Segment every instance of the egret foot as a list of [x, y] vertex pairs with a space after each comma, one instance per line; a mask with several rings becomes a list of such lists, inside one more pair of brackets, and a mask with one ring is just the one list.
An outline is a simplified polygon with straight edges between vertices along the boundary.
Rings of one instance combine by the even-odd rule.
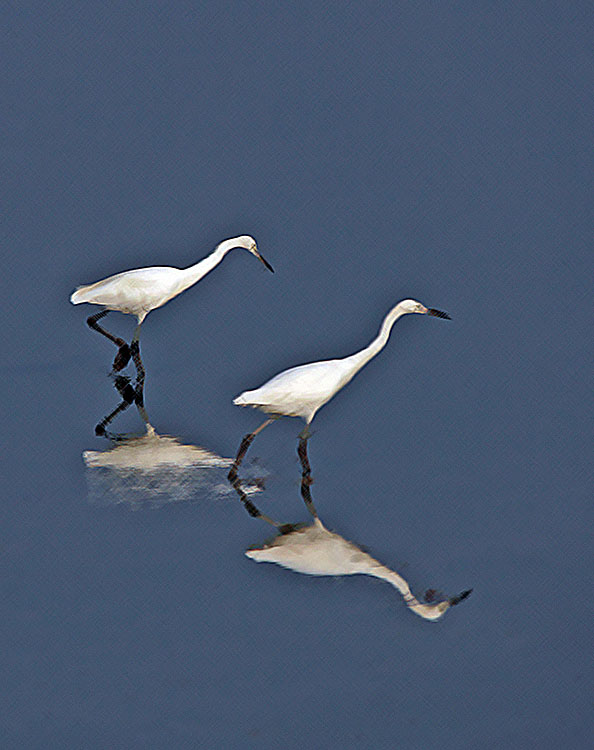
[[284, 535], [289, 534], [298, 529], [303, 524], [292, 524], [282, 524], [277, 526], [280, 535]]
[[128, 401], [124, 397], [120, 404], [115, 409], [96, 425], [95, 430], [95, 434], [99, 436], [111, 437], [107, 434], [106, 428], [118, 414], [126, 410], [134, 401]]

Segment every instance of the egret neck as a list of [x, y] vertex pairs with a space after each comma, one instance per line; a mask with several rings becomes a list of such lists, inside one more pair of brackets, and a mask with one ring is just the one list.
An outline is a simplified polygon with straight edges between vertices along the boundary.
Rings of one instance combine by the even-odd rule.
[[401, 302], [386, 315], [379, 332], [377, 336], [367, 347], [360, 351], [343, 359], [343, 363], [350, 365], [352, 368], [351, 378], [370, 360], [375, 356], [383, 349], [387, 342], [392, 328], [394, 324], [402, 315], [406, 314], [407, 311], [401, 307]]
[[412, 593], [408, 584], [398, 573], [379, 563], [375, 566], [371, 565], [368, 571], [368, 574], [384, 580], [392, 585], [400, 592], [409, 608], [418, 615], [428, 620], [438, 620], [452, 604], [452, 601], [445, 600], [435, 604], [424, 604], [418, 601]]
[[219, 264], [227, 253], [238, 246], [236, 240], [231, 239], [224, 241], [218, 245], [212, 253], [197, 263], [185, 269], [180, 269], [181, 281], [178, 287], [180, 293], [184, 291], [196, 283]]

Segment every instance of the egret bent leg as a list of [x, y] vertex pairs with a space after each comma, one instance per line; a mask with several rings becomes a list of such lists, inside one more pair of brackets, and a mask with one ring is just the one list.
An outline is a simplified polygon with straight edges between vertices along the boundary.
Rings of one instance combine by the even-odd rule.
[[114, 386], [123, 399], [130, 405], [135, 401], [136, 392], [130, 381], [129, 377], [121, 375], [115, 375], [114, 380]]
[[88, 318], [87, 323], [90, 328], [98, 332], [106, 337], [119, 348], [113, 363], [113, 371], [117, 372], [121, 370], [128, 364], [131, 355], [129, 346], [124, 340], [111, 334], [98, 324], [98, 320], [107, 315], [110, 310], [103, 310], [98, 313]]
[[268, 516], [262, 513], [248, 497], [242, 488], [241, 481], [238, 479], [232, 484], [246, 510], [250, 516], [260, 519], [270, 524], [283, 533], [287, 533], [288, 527], [290, 525], [280, 524]]
[[275, 421], [276, 417], [268, 419], [263, 423], [253, 432], [246, 435], [242, 440], [239, 450], [233, 463], [230, 469], [227, 478], [234, 487], [236, 482], [239, 482], [238, 477], [238, 470], [249, 447], [258, 433], [262, 431], [268, 425]]
[[140, 328], [140, 324], [136, 330], [130, 346], [130, 351], [137, 373], [135, 395], [134, 400], [137, 406], [139, 412], [145, 424], [149, 423], [148, 415], [144, 407], [144, 385], [146, 373], [141, 359], [139, 342]]
[[311, 475], [311, 469], [307, 454], [307, 438], [300, 437], [298, 448], [298, 453], [301, 463], [302, 469], [301, 494], [307, 508], [314, 518], [318, 518], [318, 514], [311, 495], [310, 487], [313, 482]]
[[280, 534], [286, 534], [292, 531], [297, 527], [293, 524], [281, 524], [270, 517], [262, 513], [248, 497], [242, 488], [240, 480], [237, 480], [232, 484], [246, 510], [251, 517], [260, 519], [275, 527]]
[[96, 436], [107, 436], [106, 428], [113, 420], [116, 416], [127, 409], [135, 401], [135, 391], [130, 383], [129, 378], [122, 376], [116, 376], [114, 383], [116, 388], [122, 397], [122, 401], [115, 409], [96, 425], [95, 432]]
[[238, 470], [249, 447], [257, 434], [277, 418], [269, 418], [253, 432], [248, 434], [243, 438], [237, 455], [229, 471], [227, 478], [237, 493], [240, 500], [249, 514], [255, 518], [259, 518], [274, 526], [281, 534], [288, 533], [295, 527], [290, 524], [280, 524], [268, 516], [262, 513], [248, 497], [244, 491], [240, 480], [238, 476]]

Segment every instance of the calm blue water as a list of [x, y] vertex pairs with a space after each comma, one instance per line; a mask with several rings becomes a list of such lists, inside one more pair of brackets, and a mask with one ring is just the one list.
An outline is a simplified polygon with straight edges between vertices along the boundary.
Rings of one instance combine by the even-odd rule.
[[[59, 2], [51, 5], [22, 2], [4, 12], [2, 247], [4, 252], [1, 386], [3, 444], [1, 521], [3, 661], [0, 715], [3, 748], [225, 747], [580, 748], [591, 734], [589, 443], [591, 336], [587, 186], [591, 183], [592, 81], [588, 4], [392, 3], [144, 3], [141, 7]], [[227, 236], [254, 234], [275, 275], [238, 249], [197, 286], [147, 317], [142, 336], [147, 408], [156, 431], [228, 459], [262, 415], [233, 406], [231, 398], [293, 364], [351, 354], [374, 338], [385, 312], [404, 296], [450, 312], [452, 322], [409, 315], [397, 323], [387, 348], [316, 417], [310, 449], [316, 503], [325, 524], [401, 572], [419, 595], [429, 587], [450, 595], [474, 586], [474, 595], [434, 625], [412, 615], [389, 585], [366, 577], [312, 578], [248, 560], [243, 551], [270, 536], [270, 526], [249, 517], [225, 483], [226, 468], [117, 472], [84, 466], [83, 453], [111, 448], [93, 435], [94, 424], [119, 401], [107, 377], [114, 347], [84, 325], [92, 309], [67, 302], [73, 287], [138, 265], [191, 265]], [[298, 420], [285, 419], [264, 430], [249, 452], [244, 475], [265, 485], [254, 497], [262, 511], [285, 523], [308, 521], [299, 493]], [[110, 330], [130, 339], [135, 321], [114, 312], [104, 321]], [[114, 426], [123, 431], [140, 431], [140, 417], [130, 408]]]

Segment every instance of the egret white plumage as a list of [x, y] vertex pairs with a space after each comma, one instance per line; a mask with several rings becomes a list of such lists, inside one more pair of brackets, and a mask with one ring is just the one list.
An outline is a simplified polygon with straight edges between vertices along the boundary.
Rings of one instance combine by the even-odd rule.
[[[401, 301], [389, 311], [383, 321], [378, 335], [367, 347], [356, 353], [341, 359], [335, 359], [310, 363], [288, 369], [278, 374], [257, 389], [245, 391], [234, 399], [234, 404], [242, 406], [251, 406], [274, 416], [244, 438], [240, 447], [234, 467], [238, 467], [255, 435], [280, 416], [301, 417], [307, 422], [302, 435], [306, 437], [309, 433], [308, 428], [318, 410], [325, 404], [356, 375], [359, 370], [381, 351], [387, 342], [393, 325], [401, 316], [411, 313], [426, 314], [445, 319], [451, 319], [448, 314], [433, 308], [428, 308], [416, 300], [407, 299]], [[231, 469], [229, 480], [234, 480]]]
[[118, 311], [136, 316], [138, 323], [132, 342], [137, 342], [140, 335], [140, 326], [149, 312], [161, 306], [196, 283], [220, 263], [228, 252], [236, 248], [244, 248], [256, 257], [273, 273], [272, 268], [259, 252], [255, 241], [251, 236], [245, 235], [225, 240], [217, 245], [212, 253], [197, 263], [185, 269], [161, 266], [136, 269], [123, 272], [94, 283], [76, 288], [69, 300], [74, 304], [89, 303], [104, 306], [102, 311], [88, 318], [87, 322], [90, 327], [104, 335], [117, 345], [119, 350], [114, 361], [114, 372], [122, 369], [129, 361], [131, 352], [124, 340], [111, 334], [98, 325], [98, 320], [110, 311]]

